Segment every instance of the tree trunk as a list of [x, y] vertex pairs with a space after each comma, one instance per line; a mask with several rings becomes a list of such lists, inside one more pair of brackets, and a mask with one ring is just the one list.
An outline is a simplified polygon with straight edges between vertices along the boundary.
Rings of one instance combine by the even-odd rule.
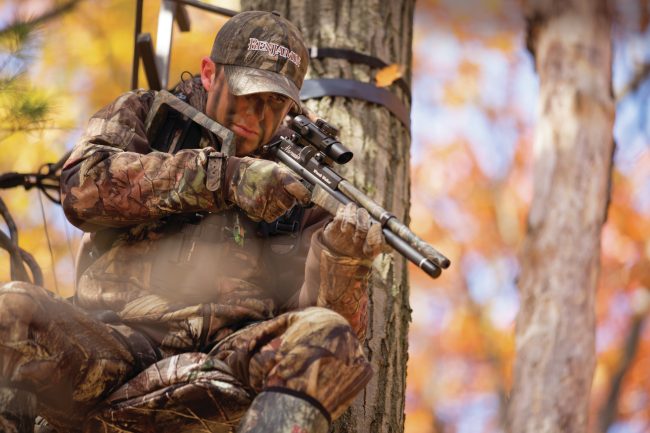
[[509, 411], [509, 429], [511, 433], [585, 432], [587, 428], [588, 404], [595, 362], [595, 336], [594, 299], [599, 270], [601, 228], [606, 218], [609, 195], [613, 146], [612, 131], [615, 108], [611, 88], [611, 60], [610, 19], [604, 0], [581, 0], [559, 1], [538, 0], [527, 3], [528, 47], [534, 55], [540, 79], [539, 119], [534, 142], [535, 167], [533, 200], [528, 218], [528, 230], [521, 257], [522, 269], [520, 278], [521, 306], [517, 322], [515, 376]]
[[[375, 374], [372, 380], [350, 410], [336, 424], [336, 432], [402, 432], [404, 427], [404, 401], [406, 374], [408, 324], [410, 320], [409, 294], [405, 261], [394, 253], [382, 257], [375, 262], [369, 312], [370, 322], [366, 347]], [[396, 63], [405, 67], [404, 79], [410, 83], [412, 47], [412, 28], [414, 1], [388, 2], [377, 0], [306, 0], [242, 0], [242, 9], [277, 10], [300, 28], [308, 46], [351, 49], [380, 59], [389, 64]], [[356, 154], [348, 165], [340, 167], [340, 172], [357, 186], [403, 221], [407, 221], [410, 200], [409, 159], [410, 136], [408, 130], [386, 108], [359, 100], [341, 97], [326, 97], [308, 101], [306, 106], [341, 129], [340, 139]], [[369, 83], [377, 71], [367, 66], [338, 59], [312, 59], [307, 78], [343, 78]], [[399, 97], [410, 110], [409, 95], [404, 95], [396, 85], [387, 88]]]

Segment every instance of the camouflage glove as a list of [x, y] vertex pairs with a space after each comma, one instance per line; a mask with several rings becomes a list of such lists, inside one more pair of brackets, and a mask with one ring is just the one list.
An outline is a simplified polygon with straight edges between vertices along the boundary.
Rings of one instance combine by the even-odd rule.
[[345, 256], [368, 260], [372, 261], [376, 256], [386, 248], [385, 241], [380, 224], [375, 222], [371, 222], [370, 217], [366, 209], [357, 207], [355, 203], [350, 203], [345, 206], [339, 207], [337, 214], [333, 220], [324, 228], [322, 240], [325, 247], [337, 254]]
[[311, 196], [309, 191], [288, 168], [271, 161], [247, 157], [229, 157], [225, 183], [226, 200], [241, 208], [250, 218], [256, 221], [263, 220], [267, 222], [272, 222], [281, 216], [298, 202], [304, 205], [309, 203]]

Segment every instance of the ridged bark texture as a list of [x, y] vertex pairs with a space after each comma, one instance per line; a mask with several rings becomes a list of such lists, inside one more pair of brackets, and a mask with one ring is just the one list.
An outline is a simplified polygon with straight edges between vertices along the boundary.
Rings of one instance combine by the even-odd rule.
[[538, 0], [527, 3], [528, 46], [534, 55], [540, 80], [539, 114], [534, 143], [534, 194], [528, 219], [528, 230], [521, 255], [522, 270], [520, 275], [521, 306], [517, 321], [515, 375], [509, 408], [509, 432], [516, 433], [585, 432], [587, 428], [588, 404], [595, 363], [595, 332], [594, 299], [599, 270], [601, 228], [605, 222], [610, 190], [613, 143], [612, 132], [615, 108], [611, 87], [611, 61], [610, 20], [604, 0], [582, 0], [560, 1]]
[[[335, 432], [362, 433], [402, 432], [404, 427], [404, 402], [408, 336], [408, 326], [410, 319], [409, 294], [405, 261], [393, 252], [375, 262], [369, 312], [370, 322], [367, 340], [367, 353], [375, 373], [373, 379], [351, 409], [335, 425]], [[242, 0], [242, 9], [277, 10], [300, 28], [308, 46], [352, 49], [381, 59], [389, 64], [398, 63], [406, 68], [404, 77], [410, 84], [414, 1], [388, 2], [377, 0], [283, 0]], [[355, 154], [353, 160], [345, 166], [340, 167], [340, 173], [402, 220], [408, 222], [410, 194], [409, 160], [410, 138], [409, 131], [386, 108], [359, 100], [341, 97], [326, 97], [308, 102], [307, 106], [341, 130], [340, 138]], [[338, 78], [355, 79], [362, 82], [372, 82], [376, 70], [367, 66], [337, 59], [312, 60], [307, 78]], [[387, 89], [396, 94], [410, 109], [410, 95], [404, 95], [395, 84]]]

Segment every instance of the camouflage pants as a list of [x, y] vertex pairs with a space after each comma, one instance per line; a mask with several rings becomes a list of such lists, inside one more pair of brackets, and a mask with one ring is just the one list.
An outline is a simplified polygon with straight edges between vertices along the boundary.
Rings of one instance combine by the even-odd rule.
[[[208, 368], [232, 379], [221, 382], [240, 386], [251, 397], [265, 389], [285, 389], [316, 399], [335, 420], [370, 379], [371, 370], [357, 339], [346, 321], [338, 314], [324, 308], [312, 308], [283, 314], [273, 319], [249, 325], [217, 343], [209, 354], [179, 354], [177, 359], [156, 361], [155, 348], [148, 347], [140, 334], [125, 326], [107, 325], [46, 290], [29, 284], [13, 282], [0, 287], [0, 368], [4, 385], [33, 392], [38, 397], [38, 412], [60, 431], [78, 431], [87, 419], [85, 430], [104, 421], [117, 413], [105, 402], [126, 402], [136, 407], [141, 420], [155, 421], [164, 404], [178, 405], [178, 401], [169, 401], [170, 390], [181, 379], [193, 395], [205, 393], [207, 398], [195, 398], [202, 406], [196, 420], [186, 419], [186, 423], [199, 422], [211, 412], [223, 411], [227, 405], [211, 399], [214, 395], [200, 380]], [[137, 390], [144, 389], [149, 393], [127, 401], [119, 396], [137, 395]], [[151, 414], [141, 413], [144, 406], [153, 410]], [[160, 424], [153, 422], [156, 431], [163, 431]], [[152, 396], [167, 397], [152, 403]], [[143, 388], [143, 381], [153, 386]], [[154, 431], [145, 428], [132, 431]]]

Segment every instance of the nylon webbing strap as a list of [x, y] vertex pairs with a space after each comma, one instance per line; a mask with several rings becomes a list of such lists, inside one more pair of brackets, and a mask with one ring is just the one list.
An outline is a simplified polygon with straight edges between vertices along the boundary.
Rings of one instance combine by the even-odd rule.
[[[349, 49], [312, 47], [308, 49], [310, 58], [335, 58], [347, 60], [351, 62], [365, 64], [373, 68], [383, 68], [389, 65], [381, 59], [354, 51]], [[402, 89], [410, 102], [411, 95], [411, 91], [409, 86], [404, 79], [400, 78], [393, 82]]]
[[373, 103], [381, 105], [385, 107], [402, 122], [406, 129], [410, 132], [410, 115], [409, 111], [399, 98], [391, 92], [383, 88], [379, 88], [372, 84], [360, 82], [355, 80], [341, 79], [311, 79], [305, 80], [300, 93], [300, 98], [303, 100], [314, 98], [320, 98], [326, 96], [340, 96], [364, 100]]

